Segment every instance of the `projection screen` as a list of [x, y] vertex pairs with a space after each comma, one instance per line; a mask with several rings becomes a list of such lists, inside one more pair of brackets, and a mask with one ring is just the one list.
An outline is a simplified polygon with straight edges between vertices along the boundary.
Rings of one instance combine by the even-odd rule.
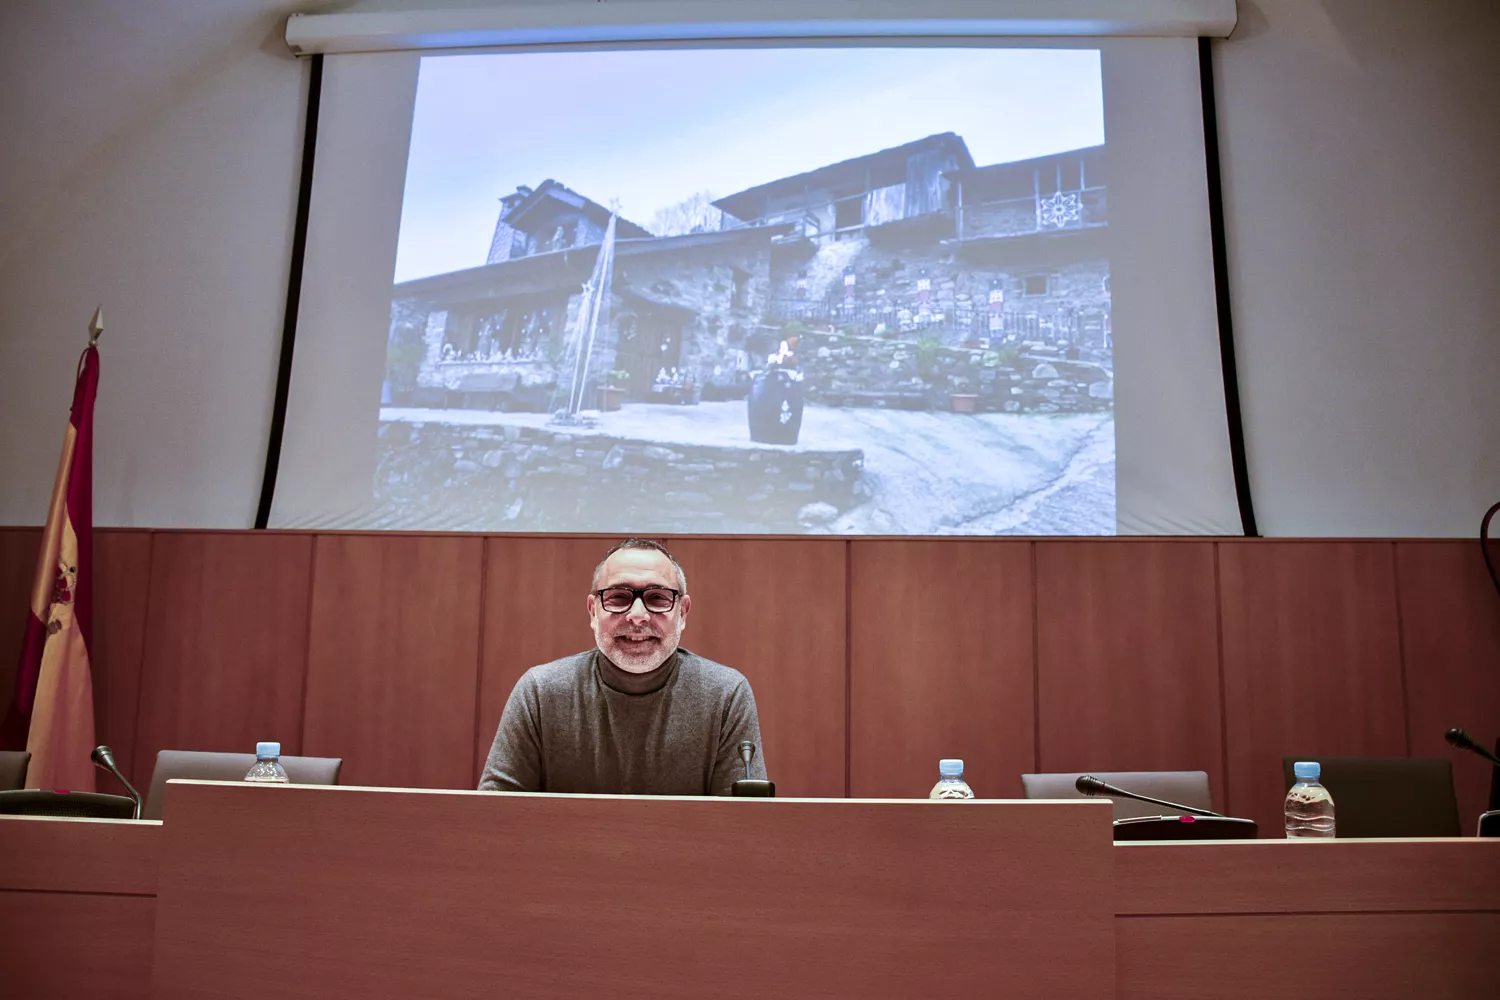
[[331, 55], [325, 68], [303, 292], [273, 527], [514, 531], [927, 535], [1238, 534], [1218, 346], [1195, 41], [1188, 39], [1122, 39], [664, 45]]

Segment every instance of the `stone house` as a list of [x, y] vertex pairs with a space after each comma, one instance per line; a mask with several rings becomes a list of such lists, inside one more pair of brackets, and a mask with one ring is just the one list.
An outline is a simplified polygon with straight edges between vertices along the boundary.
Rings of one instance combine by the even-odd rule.
[[[844, 402], [904, 393], [933, 398], [921, 372], [893, 360], [918, 356], [911, 350], [887, 358], [881, 341], [994, 353], [1028, 371], [1023, 354], [1094, 365], [1103, 379], [1112, 367], [1104, 147], [1091, 147], [1015, 162], [977, 166], [961, 136], [943, 133], [749, 188], [713, 201], [723, 216], [719, 230], [658, 238], [625, 218], [616, 220], [615, 267], [589, 373], [593, 385], [620, 384], [631, 400], [662, 399], [663, 373], [670, 373], [675, 402], [730, 395], [788, 332], [815, 332], [829, 355], [868, 354], [871, 364], [848, 362], [861, 371], [888, 370], [890, 382], [842, 395]], [[394, 399], [423, 405], [555, 409], [573, 327], [611, 214], [609, 209], [551, 179], [501, 198], [501, 210], [485, 265], [401, 283], [394, 288], [389, 369]], [[827, 337], [848, 337], [843, 348]]]
[[739, 224], [791, 223], [798, 239], [778, 243], [772, 275], [772, 300], [766, 318], [774, 324], [793, 321], [860, 334], [906, 338], [933, 337], [946, 344], [1039, 343], [1104, 356], [1110, 348], [1105, 147], [1096, 146], [1007, 163], [976, 166], [963, 138], [946, 132], [740, 191], [713, 203]]
[[[393, 289], [391, 344], [388, 367], [395, 401], [424, 405], [545, 410], [557, 407], [561, 372], [568, 368], [570, 341], [609, 220], [610, 210], [550, 179], [535, 189], [521, 188], [505, 199], [485, 265], [403, 282]], [[741, 347], [770, 297], [770, 244], [789, 227], [768, 225], [658, 238], [626, 219], [616, 219], [615, 269], [589, 368], [592, 385], [617, 384], [633, 401], [659, 397], [662, 372], [675, 373], [676, 398], [698, 398], [715, 369], [744, 369]]]

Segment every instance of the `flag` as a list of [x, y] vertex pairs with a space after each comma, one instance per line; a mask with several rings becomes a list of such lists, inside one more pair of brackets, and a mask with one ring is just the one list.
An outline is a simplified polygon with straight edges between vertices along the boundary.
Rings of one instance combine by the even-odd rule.
[[[93, 791], [94, 712], [89, 654], [92, 637], [92, 421], [99, 374], [98, 351], [92, 339], [79, 361], [72, 408], [38, 558], [12, 706], [0, 730], [0, 747], [31, 751], [26, 785], [33, 788]], [[96, 313], [95, 336], [100, 321]]]

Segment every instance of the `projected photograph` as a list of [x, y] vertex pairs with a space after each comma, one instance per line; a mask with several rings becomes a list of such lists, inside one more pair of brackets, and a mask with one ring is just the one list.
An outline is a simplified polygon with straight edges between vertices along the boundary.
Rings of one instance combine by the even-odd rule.
[[387, 526], [509, 531], [808, 533], [901, 535], [1114, 534], [1115, 440], [1106, 154], [1099, 52], [1075, 49], [802, 49], [498, 54], [428, 57], [421, 61], [394, 277], [374, 489]]

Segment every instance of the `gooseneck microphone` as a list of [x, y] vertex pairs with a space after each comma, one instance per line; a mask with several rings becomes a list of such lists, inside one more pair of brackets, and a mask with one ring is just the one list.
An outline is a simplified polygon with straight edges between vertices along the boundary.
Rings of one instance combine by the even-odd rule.
[[142, 800], [139, 794], [118, 769], [113, 758], [112, 750], [108, 746], [100, 745], [95, 748], [91, 755], [91, 759], [96, 766], [108, 771], [126, 788], [134, 805], [134, 812], [133, 819], [140, 820], [142, 811]]
[[755, 750], [754, 742], [746, 740], [739, 743], [739, 750], [745, 769], [745, 777], [734, 782], [731, 794], [736, 797], [775, 797], [775, 782], [763, 779], [754, 779], [750, 777], [750, 766]]
[[1178, 804], [1129, 791], [1110, 784], [1092, 775], [1081, 775], [1075, 782], [1075, 789], [1086, 796], [1117, 796], [1158, 805], [1185, 813], [1218, 818], [1225, 818], [1221, 814], [1205, 809]]
[[1471, 751], [1486, 759], [1495, 766], [1500, 766], [1500, 758], [1476, 742], [1464, 730], [1457, 728], [1449, 728], [1445, 734], [1445, 740], [1454, 747]]

